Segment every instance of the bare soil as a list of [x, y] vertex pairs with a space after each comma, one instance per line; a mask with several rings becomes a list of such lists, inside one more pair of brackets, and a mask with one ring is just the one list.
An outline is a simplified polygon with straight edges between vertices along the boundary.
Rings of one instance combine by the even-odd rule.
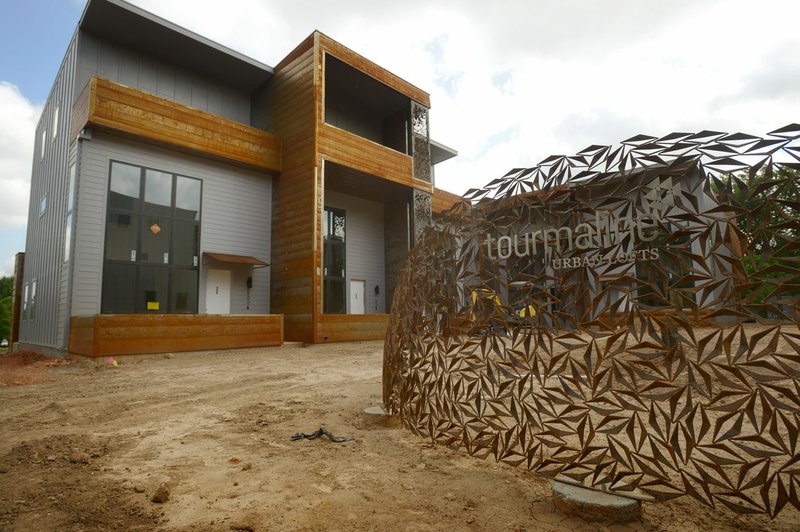
[[[724, 508], [710, 509], [686, 497], [664, 504], [644, 504], [642, 521], [623, 525], [588, 522], [559, 514], [552, 507], [549, 483], [523, 470], [470, 457], [462, 450], [436, 446], [403, 428], [390, 428], [365, 421], [362, 408], [381, 403], [382, 341], [328, 345], [302, 346], [169, 355], [122, 362], [118, 365], [48, 360], [32, 354], [0, 355], [0, 530], [576, 530], [653, 530], [657, 531], [768, 530], [800, 530], [800, 512], [788, 507], [775, 521], [763, 516], [737, 516]], [[323, 426], [336, 436], [353, 436], [354, 440], [336, 444], [326, 438], [292, 441], [292, 434], [311, 432]], [[151, 501], [158, 490], [169, 499], [160, 503]]]

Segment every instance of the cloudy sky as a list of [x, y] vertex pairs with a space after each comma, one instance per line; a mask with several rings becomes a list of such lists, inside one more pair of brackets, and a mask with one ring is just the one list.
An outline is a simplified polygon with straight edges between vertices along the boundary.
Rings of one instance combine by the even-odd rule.
[[[800, 3], [796, 0], [510, 0], [406, 0], [402, 2], [377, 0], [314, 1], [310, 0], [132, 0], [134, 4], [272, 66], [316, 28], [431, 94], [431, 137], [457, 150], [460, 157], [437, 166], [437, 186], [459, 194], [501, 175], [514, 166], [532, 166], [550, 154], [572, 154], [591, 144], [613, 144], [639, 133], [661, 135], [674, 131], [720, 130], [761, 134], [800, 120]], [[11, 274], [14, 254], [24, 249], [34, 127], [83, 6], [84, 0], [0, 0], [0, 274]]]

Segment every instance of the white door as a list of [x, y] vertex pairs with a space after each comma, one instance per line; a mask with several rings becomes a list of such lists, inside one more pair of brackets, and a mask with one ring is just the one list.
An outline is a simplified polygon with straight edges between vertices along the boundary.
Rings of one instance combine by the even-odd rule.
[[350, 314], [364, 314], [366, 308], [364, 299], [365, 295], [365, 280], [351, 280], [350, 287]]
[[208, 269], [207, 274], [206, 303], [206, 312], [209, 314], [230, 314], [230, 304], [231, 274], [230, 270], [226, 270]]

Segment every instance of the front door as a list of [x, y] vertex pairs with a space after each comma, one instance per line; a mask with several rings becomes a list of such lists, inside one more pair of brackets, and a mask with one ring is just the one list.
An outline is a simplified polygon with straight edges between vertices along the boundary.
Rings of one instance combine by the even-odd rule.
[[365, 295], [365, 280], [351, 280], [350, 285], [350, 314], [364, 314], [366, 308], [364, 299]]
[[207, 274], [206, 305], [206, 310], [208, 314], [230, 314], [231, 286], [231, 274], [230, 270], [208, 269]]

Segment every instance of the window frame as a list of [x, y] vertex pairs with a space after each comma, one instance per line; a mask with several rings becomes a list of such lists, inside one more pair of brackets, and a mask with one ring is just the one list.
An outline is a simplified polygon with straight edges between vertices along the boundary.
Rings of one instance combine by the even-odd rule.
[[[109, 160], [105, 224], [108, 224], [109, 215], [114, 214], [134, 216], [138, 218], [136, 230], [135, 255], [134, 260], [108, 259], [108, 236], [107, 231], [104, 239], [103, 256], [104, 271], [101, 298], [101, 313], [119, 313], [122, 311], [110, 309], [111, 300], [105, 298], [106, 282], [105, 265], [115, 265], [132, 268], [135, 286], [130, 307], [126, 313], [167, 314], [199, 314], [200, 272], [200, 238], [202, 225], [203, 201], [203, 180], [177, 172], [173, 172], [120, 160]], [[115, 163], [139, 169], [138, 198], [131, 208], [111, 206], [112, 171]], [[148, 218], [158, 218], [169, 222], [168, 262], [142, 260], [145, 235], [149, 225]], [[170, 199], [169, 214], [155, 213], [146, 204], [147, 171], [170, 175]], [[140, 296], [144, 294], [144, 274], [154, 268], [164, 270], [166, 274], [166, 291], [163, 298], [159, 296], [159, 308], [149, 310], [145, 304], [140, 305]], [[197, 181], [199, 185], [199, 193], [196, 216], [193, 220], [178, 216], [177, 197], [178, 182], [180, 178]], [[176, 250], [178, 245], [176, 227], [179, 222], [194, 225], [197, 236], [193, 265], [177, 264], [175, 260], [177, 255]], [[176, 280], [182, 272], [194, 272], [194, 299], [187, 310], [176, 310], [177, 297], [173, 297], [174, 287], [181, 282]]]

